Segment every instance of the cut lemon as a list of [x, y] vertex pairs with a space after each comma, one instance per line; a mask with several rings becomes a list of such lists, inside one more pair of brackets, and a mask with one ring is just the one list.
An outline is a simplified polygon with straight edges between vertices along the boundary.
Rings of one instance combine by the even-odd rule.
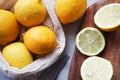
[[76, 45], [79, 51], [83, 54], [89, 56], [97, 55], [98, 54], [104, 49], [105, 45], [105, 41], [104, 37], [101, 32], [97, 29], [92, 27], [88, 27], [86, 28], [85, 28], [78, 33], [76, 37]]
[[97, 11], [94, 17], [95, 24], [102, 30], [105, 31], [113, 31], [119, 28], [120, 24], [120, 4], [118, 3], [111, 3], [113, 4], [109, 4], [104, 6]]
[[113, 68], [111, 62], [103, 58], [98, 57], [94, 56], [92, 57], [90, 57], [86, 59], [83, 63], [81, 67], [81, 72], [80, 70], [81, 74], [82, 80], [111, 80], [111, 79], [113, 75]]

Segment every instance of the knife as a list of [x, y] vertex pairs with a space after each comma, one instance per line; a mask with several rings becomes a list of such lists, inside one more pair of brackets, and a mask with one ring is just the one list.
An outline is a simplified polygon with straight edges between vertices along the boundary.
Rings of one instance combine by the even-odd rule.
[[40, 76], [38, 80], [56, 80], [57, 77], [59, 73], [62, 69], [66, 63], [68, 61], [69, 57], [68, 55], [64, 55], [59, 58], [61, 59], [59, 59], [51, 66], [44, 70], [44, 71]]

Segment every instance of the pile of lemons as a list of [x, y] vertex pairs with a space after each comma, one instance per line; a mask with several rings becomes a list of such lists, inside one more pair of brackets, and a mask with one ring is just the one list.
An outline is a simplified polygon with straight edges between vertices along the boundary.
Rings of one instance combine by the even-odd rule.
[[[4, 48], [1, 50], [4, 58], [9, 64], [10, 66], [15, 67], [19, 69], [21, 69], [34, 61], [33, 58], [32, 54], [43, 55], [51, 53], [59, 44], [57, 40], [56, 35], [51, 29], [46, 26], [42, 25], [42, 22], [46, 19], [47, 13], [46, 7], [45, 6], [42, 1], [43, 0], [18, 0], [15, 5], [14, 8], [14, 12], [9, 11], [0, 9], [0, 45]], [[66, 24], [71, 23], [79, 19], [84, 13], [86, 9], [87, 5], [86, 0], [56, 0], [56, 12], [58, 17], [61, 22], [61, 23]], [[23, 26], [27, 28], [27, 31], [24, 32], [22, 37], [23, 41], [18, 41], [18, 39], [21, 33], [21, 26]]]

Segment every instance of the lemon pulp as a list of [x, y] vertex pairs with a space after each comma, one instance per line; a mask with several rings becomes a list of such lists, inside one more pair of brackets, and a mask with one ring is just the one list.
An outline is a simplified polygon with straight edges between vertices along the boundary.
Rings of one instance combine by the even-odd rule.
[[76, 45], [78, 49], [82, 54], [90, 56], [97, 55], [98, 54], [104, 49], [105, 45], [105, 41], [104, 37], [101, 32], [97, 29], [92, 27], [87, 27], [89, 28], [85, 28], [78, 33], [76, 37]]
[[120, 4], [118, 3], [111, 3], [113, 4], [109, 4], [104, 6], [97, 11], [94, 17], [95, 24], [102, 30], [107, 31], [113, 31], [119, 28], [120, 24]]
[[81, 68], [80, 73], [81, 71], [81, 76], [83, 80], [111, 80], [113, 73], [113, 68], [111, 62], [103, 58], [95, 56], [91, 57], [90, 57], [85, 60], [82, 65]]

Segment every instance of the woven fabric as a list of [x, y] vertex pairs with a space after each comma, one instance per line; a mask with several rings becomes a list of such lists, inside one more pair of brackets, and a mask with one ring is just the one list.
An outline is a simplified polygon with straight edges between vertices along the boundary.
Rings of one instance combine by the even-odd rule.
[[[43, 0], [44, 5], [45, 4], [48, 14], [46, 20], [42, 23], [52, 29], [55, 33], [56, 34], [59, 45], [57, 47], [51, 54], [45, 55], [47, 56], [41, 57], [37, 56], [38, 58], [38, 59], [34, 61], [34, 62], [20, 70], [16, 68], [12, 67], [9, 66], [9, 65], [4, 59], [1, 54], [0, 52], [0, 71], [1, 71], [5, 74], [11, 77], [15, 78], [19, 78], [24, 77], [29, 75], [33, 75], [34, 73], [34, 75], [39, 72], [40, 72], [44, 69], [48, 67], [54, 63], [60, 56], [61, 55], [63, 50], [64, 50], [65, 44], [65, 36], [63, 31], [62, 26], [56, 14], [55, 9], [56, 0]], [[20, 79], [23, 80], [25, 79]], [[29, 78], [27, 79], [29, 80]]]

